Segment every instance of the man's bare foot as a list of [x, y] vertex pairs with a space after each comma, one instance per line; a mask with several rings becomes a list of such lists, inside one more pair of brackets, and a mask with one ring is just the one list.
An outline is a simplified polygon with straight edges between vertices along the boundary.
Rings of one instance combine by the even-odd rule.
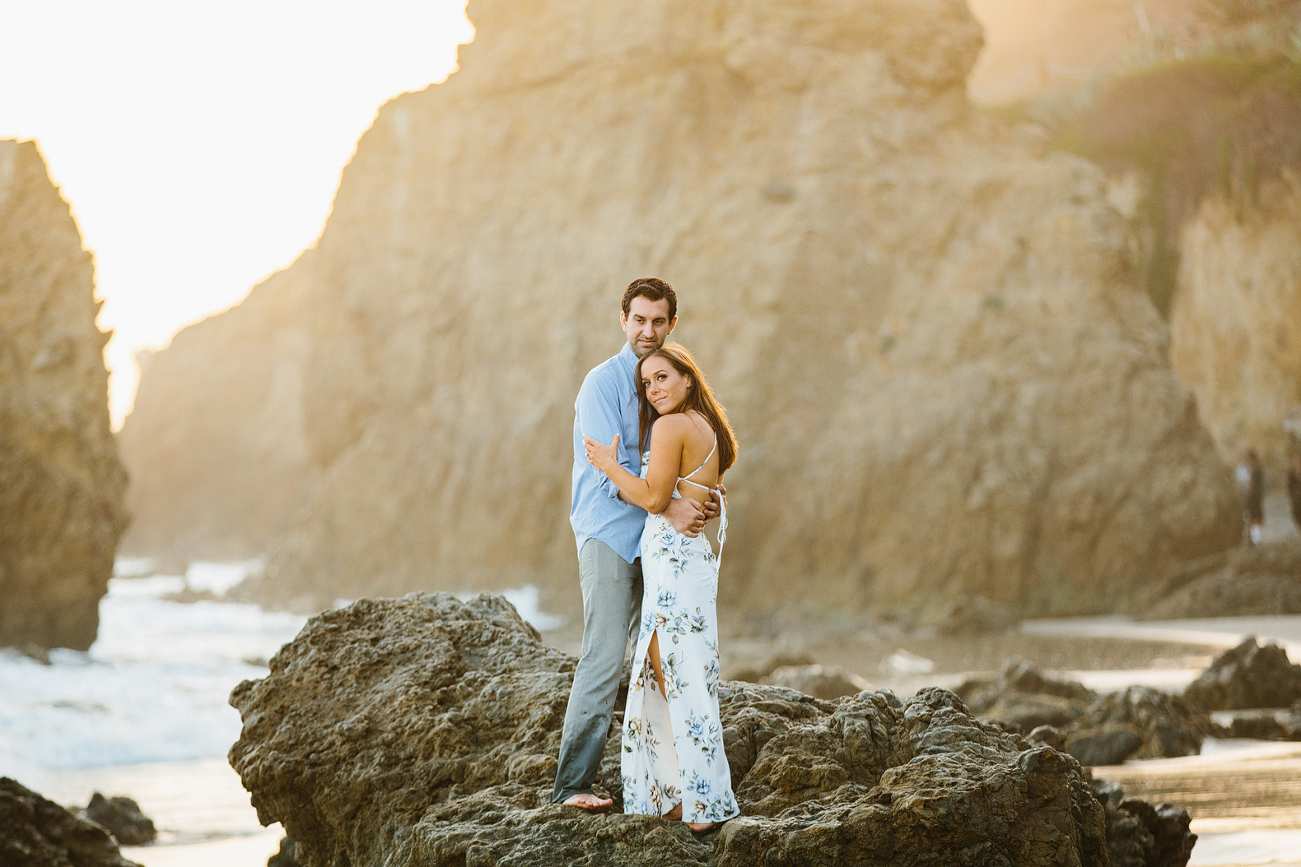
[[613, 803], [612, 799], [603, 799], [589, 793], [580, 793], [571, 796], [562, 803], [566, 806], [571, 806], [591, 812], [599, 812], [610, 808]]
[[677, 803], [668, 813], [664, 814], [662, 818], [669, 820], [680, 820], [682, 817], [682, 807], [681, 803]]
[[706, 832], [718, 827], [719, 823], [715, 822], [710, 822], [708, 823], [686, 823], [688, 828], [694, 833], [701, 833]]

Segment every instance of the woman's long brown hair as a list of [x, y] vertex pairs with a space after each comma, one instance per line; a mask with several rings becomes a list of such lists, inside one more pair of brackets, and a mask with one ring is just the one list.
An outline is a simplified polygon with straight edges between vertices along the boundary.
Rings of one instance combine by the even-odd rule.
[[658, 357], [666, 359], [679, 374], [689, 377], [692, 383], [683, 402], [675, 411], [680, 412], [695, 410], [707, 420], [717, 436], [720, 460], [719, 477], [735, 463], [738, 448], [735, 436], [722, 405], [718, 402], [691, 353], [682, 344], [668, 343], [642, 357], [637, 364], [636, 377], [639, 405], [639, 432], [642, 451], [648, 447], [651, 427], [660, 414], [649, 402], [642, 381], [642, 366], [649, 358]]

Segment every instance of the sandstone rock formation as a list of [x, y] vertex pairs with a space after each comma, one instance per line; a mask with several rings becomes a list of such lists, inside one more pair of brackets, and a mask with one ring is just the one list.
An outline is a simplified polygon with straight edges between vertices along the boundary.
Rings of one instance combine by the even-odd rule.
[[0, 863], [8, 867], [141, 867], [122, 857], [117, 844], [104, 828], [27, 789], [12, 779], [0, 776]]
[[0, 141], [0, 358], [0, 601], [0, 645], [88, 648], [97, 634], [99, 599], [105, 594], [119, 538], [128, 519], [122, 503], [126, 480], [109, 427], [106, 372], [102, 352], [107, 336], [97, 328], [92, 257], [84, 248], [68, 206], [50, 180], [35, 142]]
[[1286, 650], [1275, 644], [1258, 645], [1252, 636], [1237, 646], [1218, 655], [1204, 672], [1186, 688], [1184, 695], [1191, 702], [1207, 710], [1232, 710], [1250, 708], [1285, 708], [1301, 699], [1301, 665], [1290, 662]]
[[1150, 619], [1171, 619], [1201, 617], [1258, 615], [1284, 615], [1301, 613], [1301, 540], [1287, 539], [1255, 546], [1243, 546], [1224, 552], [1184, 563], [1172, 570], [1152, 592], [1150, 602], [1140, 608], [1140, 616]]
[[[1226, 547], [1238, 538], [1236, 493], [1166, 356], [1167, 330], [1127, 269], [1124, 222], [1106, 202], [1104, 175], [1085, 161], [1040, 151], [971, 108], [963, 84], [981, 45], [981, 31], [961, 0], [780, 0], [625, 3], [549, 0], [523, 8], [497, 0], [472, 0], [476, 39], [447, 83], [391, 101], [359, 144], [318, 245], [285, 276], [311, 286], [302, 397], [307, 452], [320, 471], [306, 518], [277, 549], [265, 586], [287, 598], [318, 590], [344, 596], [541, 583], [553, 607], [576, 609], [575, 550], [566, 519], [573, 399], [585, 371], [620, 348], [616, 300], [629, 279], [657, 272], [680, 288], [682, 321], [675, 336], [695, 350], [740, 434], [741, 458], [729, 477], [733, 523], [721, 591], [724, 609], [910, 608], [969, 592], [1029, 613], [1107, 611], [1177, 560]], [[147, 460], [161, 434], [140, 428], [139, 460]], [[190, 402], [195, 425], [217, 410]], [[184, 380], [195, 396], [209, 392], [205, 378]]]
[[[875, 865], [1102, 864], [1113, 838], [1084, 771], [1068, 756], [972, 718], [954, 693], [928, 688], [902, 705], [890, 692], [865, 692], [829, 703], [778, 687], [725, 683], [719, 686], [725, 746], [743, 815], [713, 835], [695, 839], [682, 824], [628, 814], [592, 815], [547, 803], [575, 658], [540, 643], [536, 632], [500, 597], [483, 595], [465, 604], [446, 594], [413, 594], [401, 599], [365, 600], [315, 616], [273, 659], [267, 679], [243, 682], [230, 696], [245, 725], [229, 755], [264, 823], [282, 821], [303, 862], [378, 867], [599, 863], [605, 865]], [[1169, 810], [1185, 819], [1139, 839], [1139, 854], [1184, 850], [1146, 864], [1183, 866], [1191, 845], [1186, 811]], [[613, 726], [597, 785], [619, 799], [619, 731]]]
[[273, 541], [296, 523], [310, 498], [314, 473], [303, 430], [302, 366], [308, 350], [303, 314], [311, 298], [297, 272], [281, 272], [259, 284], [239, 306], [179, 332], [165, 351], [140, 356], [142, 377], [133, 408], [117, 438], [124, 462], [132, 469], [127, 501], [134, 521], [121, 546], [128, 554], [173, 555], [183, 558], [243, 559], [266, 553]]
[[1199, 412], [1228, 462], [1236, 462], [1246, 448], [1253, 447], [1262, 455], [1272, 486], [1283, 486], [1289, 440], [1283, 424], [1286, 410], [1301, 402], [1301, 175], [1286, 170], [1279, 180], [1262, 185], [1258, 203], [1231, 203], [1219, 197], [1209, 198], [1182, 231], [1179, 282], [1172, 313], [1171, 358], [1179, 374], [1197, 394]]
[[972, 97], [982, 102], [997, 103], [1078, 87], [1081, 81], [1099, 76], [1115, 67], [1136, 45], [1169, 38], [1194, 26], [1197, 0], [1061, 0], [1047, 3], [1026, 4], [1017, 0], [970, 0], [972, 11], [985, 28], [987, 45], [970, 79]]

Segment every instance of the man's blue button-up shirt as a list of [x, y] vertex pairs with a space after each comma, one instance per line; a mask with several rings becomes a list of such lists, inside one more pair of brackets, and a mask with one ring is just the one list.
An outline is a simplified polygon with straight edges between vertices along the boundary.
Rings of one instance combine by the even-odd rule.
[[602, 472], [588, 463], [583, 442], [584, 434], [606, 444], [612, 443], [615, 433], [620, 435], [619, 462], [634, 475], [640, 475], [640, 454], [638, 442], [638, 398], [634, 379], [638, 358], [626, 343], [620, 353], [591, 370], [585, 379], [576, 400], [573, 439], [574, 459], [570, 518], [579, 551], [587, 540], [594, 538], [604, 542], [629, 564], [639, 556], [639, 543], [647, 516], [646, 512], [617, 498], [618, 489]]

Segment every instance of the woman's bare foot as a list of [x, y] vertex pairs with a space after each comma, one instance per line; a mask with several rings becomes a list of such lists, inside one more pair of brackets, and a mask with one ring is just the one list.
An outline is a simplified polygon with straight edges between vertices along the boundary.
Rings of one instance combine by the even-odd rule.
[[719, 823], [715, 822], [710, 822], [708, 823], [686, 823], [688, 828], [694, 833], [701, 833], [706, 832], [718, 827]]
[[608, 798], [603, 799], [589, 793], [580, 793], [571, 796], [563, 802], [563, 805], [575, 807], [590, 812], [600, 812], [612, 806], [613, 800]]
[[668, 813], [664, 814], [662, 818], [669, 820], [680, 820], [682, 817], [682, 806], [680, 802], [672, 808]]

